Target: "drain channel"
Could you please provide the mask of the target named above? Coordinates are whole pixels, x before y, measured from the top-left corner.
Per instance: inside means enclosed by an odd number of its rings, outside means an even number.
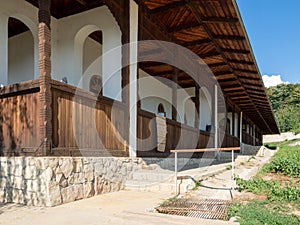
[[[216,199],[186,199],[177,199],[176,200],[167,202],[156,208],[156,210],[160,213],[175,215],[199,218],[211,219],[226,220],[227,218],[228,209],[231,203],[231,201]]]

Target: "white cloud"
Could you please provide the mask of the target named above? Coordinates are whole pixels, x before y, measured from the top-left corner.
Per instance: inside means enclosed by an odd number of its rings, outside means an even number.
[[[281,79],[281,75],[263,75],[262,78],[264,82],[264,83],[267,88],[279,85],[280,84],[289,84],[289,82],[285,82]]]

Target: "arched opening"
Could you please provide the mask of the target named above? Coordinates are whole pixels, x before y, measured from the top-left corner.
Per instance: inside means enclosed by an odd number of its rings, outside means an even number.
[[[165,117],[166,117],[166,114],[165,109],[162,103],[161,102],[158,106],[158,115]]]
[[[101,55],[102,57],[102,50],[103,42],[102,31],[101,33],[100,29],[89,34],[87,38],[85,40],[83,44],[82,59],[82,65],[83,87],[84,89],[88,89],[92,92],[97,93],[95,92],[102,94],[102,60]]]
[[[21,21],[15,18],[10,17],[8,21],[8,84],[12,84],[30,80],[34,79],[34,72],[35,74],[34,67],[34,38],[32,33],[28,27]]]
[[[200,130],[210,132],[212,131],[212,98],[210,92],[204,87],[202,87],[200,91],[200,110],[201,108],[200,117]]]

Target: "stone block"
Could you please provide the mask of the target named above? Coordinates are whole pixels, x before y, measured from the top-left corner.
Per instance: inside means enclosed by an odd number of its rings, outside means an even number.
[[[12,192],[12,202],[14,203],[21,204],[25,204],[25,197],[22,191],[22,190],[17,189],[13,189]]]
[[[62,203],[67,203],[75,201],[76,198],[73,187],[71,186],[64,188],[61,189],[61,193]]]
[[[38,201],[37,193],[33,192],[28,192],[28,190],[25,194],[25,204],[28,206],[43,206],[43,202],[42,199],[39,199]],[[41,204],[38,203],[40,202]]]
[[[90,182],[94,180],[94,176],[93,165],[91,164],[86,164],[86,166],[85,164],[83,168],[84,170],[84,177],[86,181]]]
[[[15,177],[11,177],[11,187],[12,187],[16,189],[25,189],[25,179],[24,181],[23,177],[19,177],[13,176]]]
[[[73,174],[73,179],[74,177],[73,183],[76,184],[83,184],[85,182],[85,178],[83,173],[77,173]]]
[[[29,180],[30,179],[36,179],[37,175],[37,171],[36,166],[26,166],[24,170],[24,178]]]
[[[66,188],[68,185],[68,179],[63,175],[62,174],[60,181],[59,182],[59,186],[62,188]]]
[[[73,172],[77,173],[82,172],[83,168],[83,164],[82,159],[78,158],[75,158],[73,161]]]
[[[8,174],[11,175],[18,176],[22,176],[23,174],[23,167],[21,165],[17,164],[15,165],[8,165]]]
[[[0,177],[3,177],[8,175],[8,167],[7,162],[1,162],[0,167]]]
[[[58,183],[54,181],[50,181],[48,187],[48,193],[49,193],[47,205],[45,206],[56,206],[61,204],[62,203],[61,194],[60,188]]]
[[[102,175],[103,173],[104,165],[102,163],[98,163],[94,165],[95,169],[95,175]]]
[[[26,191],[32,192],[36,192],[35,193],[40,191],[41,188],[40,188],[38,180],[26,180],[25,183]]]
[[[78,185],[74,185],[72,186],[75,197],[75,200],[79,200],[84,198],[83,184],[76,184]]]
[[[52,179],[53,177],[53,173],[52,168],[48,167],[47,169],[43,171],[41,175],[41,179],[45,181],[45,183],[49,183]]]
[[[63,158],[59,160],[60,164],[60,168],[65,177],[67,178],[72,174],[73,170],[73,164],[72,159],[68,158]]]
[[[85,182],[87,183],[83,184],[84,198],[88,198],[93,196],[95,195],[94,184],[95,183],[89,182]]]

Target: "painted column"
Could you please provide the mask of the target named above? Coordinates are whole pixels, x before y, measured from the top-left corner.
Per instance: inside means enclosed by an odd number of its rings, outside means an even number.
[[[37,154],[43,156],[47,155],[47,151],[49,151],[51,147],[52,131],[52,126],[51,122],[52,118],[51,99],[51,58],[51,30],[50,25],[51,21],[50,8],[51,0],[39,0],[39,13],[38,11],[39,29],[38,35],[39,37],[39,57],[40,91],[40,129],[41,143],[41,147]]]
[[[8,16],[4,15],[0,15],[0,85],[7,85],[8,83],[8,18],[9,20]]]
[[[255,131],[256,127],[255,129],[255,123],[253,126],[253,143],[254,147],[256,144]]]
[[[175,68],[173,69],[172,84],[172,120],[177,121],[177,90],[178,76],[178,72],[179,72],[177,68]]]
[[[214,92],[214,125],[215,135],[214,144],[214,148],[218,148],[219,146],[219,131],[218,114],[218,89],[217,85],[215,85]],[[219,157],[219,151],[216,151],[216,156]]]
[[[130,0],[129,4],[130,4],[129,16],[130,30],[130,66],[129,71],[130,69],[129,83],[130,87],[129,94],[129,108],[130,112],[129,127],[130,132],[129,141],[129,154],[131,158],[135,158],[137,155],[137,92],[138,94],[137,85],[137,76],[138,70],[137,72],[138,49],[138,14],[139,8],[137,4],[136,4],[134,0]]]
[[[235,136],[235,126],[236,128],[235,119],[235,106],[233,106],[232,113],[232,136]]]
[[[198,84],[196,84],[195,87],[195,129],[196,127],[198,131],[199,130],[200,122],[200,88]]]
[[[241,110],[240,115],[240,135],[239,133],[240,139],[240,143],[241,151],[243,152],[242,146],[243,144],[243,113]]]

